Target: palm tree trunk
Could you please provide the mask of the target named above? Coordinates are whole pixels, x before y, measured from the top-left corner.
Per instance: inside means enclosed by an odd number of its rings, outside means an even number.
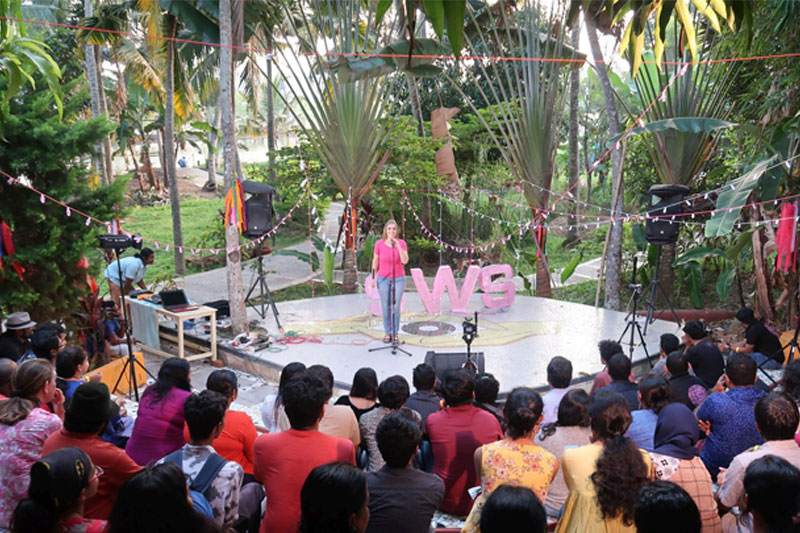
[[[99,118],[101,113],[98,77],[98,67],[94,51],[95,45],[84,45],[84,57],[86,65],[86,74],[89,87],[92,118]],[[109,184],[102,144],[98,142],[92,155],[93,166],[103,185]],[[84,0],[84,12],[86,17],[92,17],[92,5],[91,0]]]
[[[208,190],[215,190],[217,185],[216,181],[217,175],[216,160],[217,156],[218,138],[217,131],[220,125],[221,115],[221,107],[219,99],[215,108],[212,127],[208,134],[208,146],[207,169],[207,181],[204,188]]]
[[[606,261],[604,307],[619,310],[622,306],[620,295],[621,279],[622,243],[623,231],[622,222],[611,223],[609,242]],[[605,100],[610,136],[619,135],[620,126],[613,93],[607,72],[607,67],[600,47],[595,23],[591,16],[586,16],[585,21],[590,45],[595,63],[595,67]],[[615,218],[620,216],[622,203],[622,163],[621,150],[615,147],[612,153],[612,214]]]
[[[579,192],[576,188],[579,171],[579,158],[578,129],[580,70],[573,67],[570,76],[570,96],[569,119],[569,190],[573,190],[573,196],[576,200],[579,196]],[[578,239],[577,216],[569,217],[568,233],[564,244],[570,244]],[[576,24],[571,33],[571,43],[574,49],[578,50],[580,27]],[[572,200],[571,212],[577,215],[578,205],[577,201]]]
[[[182,249],[183,245],[180,211],[180,202],[175,163],[175,143],[174,120],[175,116],[174,101],[174,77],[175,41],[171,39],[167,43],[165,89],[165,115],[164,142],[165,176],[169,185],[170,199],[173,227],[173,232],[175,272],[179,275],[185,275],[185,257]],[[173,15],[168,14],[166,19],[169,37],[174,39],[177,29],[177,18]]]
[[[99,46],[95,46],[95,54],[97,69],[98,92],[100,99],[100,107],[101,113],[109,122],[111,119],[108,109],[107,97],[104,88],[103,79],[101,70],[102,60],[101,50]],[[108,183],[112,183],[114,175],[112,161],[113,152],[111,142],[111,135],[109,132],[102,141],[104,164]]]
[[[219,0],[220,44],[220,71],[218,107],[221,108],[221,119],[223,139],[224,179],[225,190],[229,191],[234,183],[235,165],[236,167],[234,112],[232,96],[233,80],[232,21],[231,4],[230,0]],[[226,227],[226,241],[227,285],[233,333],[237,335],[247,331],[247,322],[241,266],[241,254],[239,246],[239,232],[237,227],[231,224]]]
[[[272,81],[272,55],[267,57],[266,70],[266,75],[268,79],[266,99],[267,129],[267,137],[268,161],[269,175],[271,180],[276,179],[275,168],[275,130],[274,99]],[[272,33],[272,27],[267,32],[266,41],[268,52],[273,53],[274,41]]]
[[[346,294],[354,293],[358,284],[357,273],[356,248],[357,242],[357,225],[353,225],[353,218],[357,208],[353,206],[353,200],[351,196],[351,207],[345,210],[343,215],[344,219],[344,224],[345,244],[343,252],[343,275],[342,292]]]
[[[662,246],[661,262],[659,276],[660,281],[665,293],[674,301],[675,270],[673,264],[675,260],[676,250],[676,243]],[[667,304],[663,300],[663,296],[657,292],[657,301],[661,305]]]

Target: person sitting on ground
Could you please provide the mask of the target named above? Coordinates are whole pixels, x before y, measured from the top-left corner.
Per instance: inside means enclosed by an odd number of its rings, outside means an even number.
[[[611,357],[608,361],[607,367],[609,374],[612,379],[611,383],[599,390],[618,393],[624,397],[628,403],[630,411],[634,411],[639,409],[639,389],[636,383],[629,380],[628,377],[631,373],[631,360],[625,355],[620,353]]]
[[[18,361],[19,364],[28,360],[38,358],[47,360],[55,366],[58,352],[66,346],[65,331],[62,327],[52,323],[43,323],[37,325],[31,336],[31,340],[30,351],[26,352]]]
[[[286,365],[283,369],[281,373],[278,389],[275,393],[270,394],[266,396],[261,407],[261,414],[264,427],[271,433],[277,433],[289,427],[282,401],[282,392],[286,384],[293,377],[305,371],[307,366],[300,362],[293,362]],[[282,420],[286,420],[285,427],[281,428],[282,424]]]
[[[193,508],[184,474],[179,466],[173,463],[165,463],[148,467],[132,477],[122,486],[109,516],[107,533],[221,533],[221,530],[215,523]]]
[[[509,532],[530,533],[546,533],[546,514],[540,501],[532,490],[526,487],[521,487],[503,484],[493,491],[485,503],[481,514],[480,529],[481,533],[505,533]]]
[[[669,354],[680,349],[680,340],[676,335],[669,333],[661,334],[659,348],[659,359],[649,373],[666,379],[670,378],[666,365],[666,360]]]
[[[184,359],[175,357],[166,359],[161,365],[156,382],[147,387],[140,400],[137,417],[131,436],[126,445],[126,452],[138,464],[143,466],[151,463],[182,447],[185,443],[183,432],[184,420],[184,403],[191,393],[190,380],[190,364]]]
[[[89,360],[88,355],[81,347],[75,346],[68,346],[60,351],[57,355],[56,364],[57,384],[64,394],[66,400],[70,399],[75,391],[81,384],[85,383],[85,375],[89,367]],[[99,382],[102,378],[101,372],[95,372],[90,377],[90,381]]]
[[[745,328],[745,339],[729,346],[722,345],[720,349],[728,349],[734,352],[749,354],[755,360],[757,365],[763,365],[767,369],[775,369],[780,368],[784,361],[785,357],[779,337],[771,328],[762,321],[756,318],[753,310],[749,308],[744,308],[737,311],[736,318]]]
[[[379,450],[375,436],[377,426],[384,417],[390,413],[400,409],[409,397],[409,388],[406,379],[398,374],[388,378],[379,384],[378,393],[379,404],[377,408],[363,415],[359,422],[362,441],[368,452],[369,460],[367,471],[374,472],[380,470],[385,463]],[[421,417],[417,412],[411,411],[418,424],[421,424]]]
[[[242,468],[244,473],[243,484],[255,481],[254,472],[254,443],[258,434],[253,421],[246,412],[230,410],[231,404],[238,398],[238,379],[235,373],[228,369],[217,369],[209,374],[206,381],[206,389],[222,395],[226,400],[226,406],[222,431],[212,444],[215,452],[227,460],[238,463]],[[192,440],[189,431],[188,424],[184,429],[184,437],[188,443]]]
[[[683,341],[686,347],[685,352],[687,356],[687,360],[696,376],[703,381],[707,389],[713,388],[717,381],[724,372],[724,361],[718,346],[708,338],[710,334],[706,330],[705,324],[698,320],[693,320],[686,323],[683,328]]]
[[[493,415],[472,405],[474,386],[473,374],[463,368],[449,371],[444,380],[442,391],[447,407],[429,416],[426,425],[426,431],[431,443],[434,459],[433,473],[441,478],[445,485],[445,495],[439,507],[441,511],[458,516],[465,516],[469,513],[472,503],[467,490],[478,484],[478,478],[473,459],[474,452],[479,446],[502,439],[503,435],[499,422]]]
[[[772,455],[766,455],[755,460],[747,467],[744,478],[745,510],[752,515],[753,527],[751,531],[755,533],[794,532],[798,531],[798,515],[800,515],[800,470],[783,458]]]
[[[638,397],[641,408],[632,412],[632,423],[625,435],[635,442],[638,447],[647,451],[653,451],[653,438],[659,413],[669,402],[670,392],[668,383],[659,376],[649,375],[641,379],[638,388]]]
[[[694,501],[686,491],[679,485],[666,481],[655,481],[642,487],[639,493],[635,511],[635,524],[638,533],[670,533],[679,531],[683,533],[699,533],[703,531],[699,511]]]
[[[8,399],[13,389],[13,380],[17,367],[17,363],[10,359],[6,358],[0,358],[0,400]]]
[[[432,518],[444,495],[444,483],[437,476],[412,468],[411,463],[419,448],[422,438],[422,432],[419,426],[415,412],[407,408],[401,408],[396,411],[388,413],[378,424],[375,436],[378,448],[386,464],[380,470],[366,474],[370,497],[369,501],[370,517],[367,533],[428,533]]]
[[[31,467],[28,496],[18,504],[12,517],[12,525],[11,529],[13,533],[48,533],[57,531],[61,533],[103,533],[107,525],[105,520],[85,518],[85,502],[93,497],[97,490],[99,480],[104,473],[103,469],[93,464],[89,456],[81,449],[74,447],[67,447],[45,455]]]
[[[603,340],[598,343],[598,347],[602,364],[604,365],[603,370],[594,377],[590,394],[610,384],[612,379],[608,371],[607,365],[612,356],[623,353],[623,349],[621,345],[618,341],[610,340]],[[632,373],[628,379],[635,383],[635,378]]]
[[[364,533],[370,520],[370,512],[368,507],[369,497],[365,474],[350,464],[339,462],[334,462],[315,467],[303,483],[300,495],[301,507],[300,533]]]
[[[669,403],[677,402],[686,405],[689,409],[693,410],[699,406],[706,398],[708,394],[706,385],[702,380],[695,376],[690,374],[690,370],[688,362],[688,357],[684,352],[676,351],[669,354],[666,365],[670,376],[668,381],[670,389],[670,394]]]
[[[468,533],[477,532],[483,506],[495,488],[504,483],[527,488],[533,491],[541,501],[545,501],[548,490],[558,471],[559,465],[556,456],[534,442],[540,424],[543,404],[540,396],[530,388],[519,387],[512,390],[507,399],[504,410],[508,423],[507,437],[502,440],[484,445],[476,449],[474,455],[475,469],[479,473],[482,491],[473,505],[465,525],[462,531]]]
[[[434,390],[436,382],[436,376],[433,367],[424,363],[420,363],[414,368],[412,376],[412,383],[416,391],[411,394],[406,402],[405,406],[421,414],[422,426],[424,428],[429,415],[441,409],[441,399]]]
[[[107,386],[102,383],[89,382],[77,388],[65,412],[63,429],[50,435],[44,443],[42,454],[48,454],[66,447],[81,448],[104,473],[100,480],[95,494],[87,499],[84,505],[84,516],[97,519],[107,519],[116,496],[122,484],[141,469],[123,450],[100,438],[109,422],[118,414],[119,406],[111,400]]]
[[[592,444],[563,451],[562,471],[570,493],[556,528],[556,533],[579,532],[587,533],[614,532],[633,532],[634,510],[640,488],[651,479],[652,462],[646,452],[637,448],[633,442],[624,436],[631,422],[631,415],[625,398],[615,392],[599,391],[592,395],[589,409],[590,423],[592,430]]]
[[[362,438],[360,433],[359,424],[352,409],[347,406],[341,405],[331,405],[330,400],[334,391],[334,377],[332,371],[327,366],[319,365],[313,365],[306,371],[320,378],[330,388],[330,394],[325,404],[323,417],[319,424],[318,431],[325,434],[333,436],[347,439],[353,442],[354,448],[358,448]]]
[[[556,422],[557,418],[559,405],[563,397],[568,393],[573,371],[572,364],[569,360],[561,356],[555,356],[549,362],[547,368],[547,381],[551,388],[542,398],[543,402],[543,415],[542,426]]]
[[[503,410],[496,405],[500,385],[496,378],[489,372],[476,376],[475,383],[474,400],[473,405],[490,413],[497,418],[504,432],[506,427],[506,421],[503,415]]]
[[[796,359],[785,366],[781,383],[782,390],[788,394],[800,408],[800,359]]]
[[[105,342],[108,346],[108,354],[113,357],[124,357],[128,355],[128,349],[127,340],[119,311],[113,306],[106,309],[103,324],[104,336]]]
[[[224,426],[228,399],[223,395],[212,390],[205,390],[188,396],[184,405],[185,421],[189,429],[190,439],[181,449],[166,456],[159,462],[171,462],[180,466],[193,490],[202,493],[211,509],[214,522],[225,531],[230,530],[239,515],[239,496],[244,474],[242,466],[234,461],[228,461],[216,453],[212,444],[220,435]],[[211,481],[200,486],[210,476]]]
[[[56,387],[54,367],[47,361],[35,359],[19,365],[13,381],[13,389],[9,399],[0,401],[0,469],[2,473],[0,485],[0,530],[9,528],[11,515],[18,502],[27,495],[30,468],[41,456],[42,446],[49,435],[61,429],[64,412],[64,402],[63,393]],[[49,401],[53,407],[53,413],[41,407]]]
[[[296,531],[300,520],[300,492],[306,477],[317,466],[334,461],[342,461],[355,465],[354,447],[351,441],[323,434],[318,431],[318,425],[324,414],[324,407],[330,394],[330,387],[319,378],[306,372],[291,379],[284,388],[283,398],[286,414],[291,424],[291,429],[275,434],[262,434],[255,441],[255,476],[264,487],[268,496],[266,511],[260,529],[261,533],[277,531]]]
[[[704,533],[720,533],[721,523],[713,493],[713,484],[709,473],[701,459],[696,446],[699,436],[697,420],[693,412],[683,404],[672,403],[663,408],[659,414],[654,437],[654,450],[650,453],[655,469],[656,479],[675,483],[683,488],[694,501],[699,511]]]
[[[588,413],[589,395],[582,389],[573,389],[568,392],[561,401],[559,405],[557,422],[541,426],[540,434],[535,438],[537,443],[556,456],[557,460],[561,465],[564,450],[587,445],[591,443],[591,432]],[[568,490],[563,476],[559,472],[554,479],[548,491],[544,504],[547,515],[556,518],[561,515],[561,510],[568,496]]]
[[[350,407],[359,421],[362,415],[377,407],[377,396],[378,382],[377,375],[373,369],[368,367],[364,367],[359,369],[355,374],[349,395],[343,395],[336,400],[335,405],[346,405]]]
[[[766,455],[771,455],[783,458],[796,467],[800,469],[800,448],[793,439],[800,420],[798,408],[790,396],[783,392],[771,392],[760,399],[754,409],[756,425],[764,440],[764,444],[750,449],[735,456],[727,470],[720,472],[718,480],[720,485],[717,495],[721,507],[726,510],[738,505],[741,511],[745,506],[743,500],[745,494],[743,480],[747,466],[757,459]],[[726,530],[751,531],[753,527],[752,516],[745,512],[740,512],[738,518],[726,515]],[[730,522],[737,521],[735,528]]]
[[[22,311],[9,314],[6,320],[5,325],[6,331],[0,335],[0,358],[6,358],[16,362],[27,352],[30,350],[30,338],[36,323],[30,319],[29,313]]]
[[[765,393],[753,387],[756,380],[756,363],[748,355],[733,353],[726,364],[725,374],[721,377],[709,396],[697,410],[697,416],[701,429],[708,435],[700,455],[715,482],[720,468],[727,468],[735,456],[753,446],[764,443],[755,423],[754,406]]]

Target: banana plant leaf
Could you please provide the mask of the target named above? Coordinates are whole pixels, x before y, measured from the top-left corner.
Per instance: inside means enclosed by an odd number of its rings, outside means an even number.
[[[561,284],[565,283],[572,275],[575,271],[577,267],[580,263],[584,254],[580,253],[569,262],[561,273]]]
[[[678,266],[686,264],[693,261],[700,262],[709,257],[725,257],[725,252],[721,250],[704,247],[696,247],[691,249],[676,259],[673,265]]]
[[[729,233],[739,218],[742,207],[747,204],[749,196],[758,185],[760,180],[770,166],[773,165],[777,156],[773,156],[754,165],[742,176],[726,184],[725,190],[718,196],[715,211],[705,225],[705,237],[723,236]]]
[[[717,293],[721,302],[726,300],[735,277],[736,271],[735,267],[731,266],[723,272],[720,275],[717,279],[716,286]]]
[[[688,294],[693,306],[698,309],[703,308],[703,282],[701,265],[695,261],[690,261],[684,265],[684,281],[688,290]]]
[[[431,39],[414,39],[413,44],[413,55],[432,56],[428,58],[412,58],[410,62],[408,58],[411,42],[407,40],[399,41],[388,45],[375,52],[382,57],[339,56],[335,60],[328,63],[328,67],[336,72],[342,82],[346,83],[384,75],[396,70],[410,72],[416,76],[425,77],[435,76],[442,72],[440,68],[433,65],[434,56],[448,54],[448,49],[438,41]]]
[[[640,127],[635,127],[627,135],[639,135],[657,132],[662,132],[670,130],[685,133],[711,133],[718,130],[733,127],[739,125],[735,123],[713,118],[691,117],[678,117],[650,122]],[[610,139],[607,146],[612,146],[621,138],[623,134],[620,134]]]

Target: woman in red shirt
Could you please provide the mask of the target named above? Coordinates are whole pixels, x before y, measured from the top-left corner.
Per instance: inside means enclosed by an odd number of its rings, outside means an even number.
[[[384,224],[382,239],[375,243],[372,265],[373,276],[376,280],[380,296],[385,335],[383,342],[388,343],[397,340],[400,318],[400,304],[405,285],[405,266],[408,262],[407,244],[404,240],[397,238],[398,228],[396,221],[391,219]],[[394,289],[394,306],[392,306],[392,285]]]

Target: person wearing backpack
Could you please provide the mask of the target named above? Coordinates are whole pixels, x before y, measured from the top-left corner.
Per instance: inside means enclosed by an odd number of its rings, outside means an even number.
[[[193,394],[187,398],[184,407],[185,420],[189,430],[190,441],[180,449],[164,457],[159,463],[171,462],[181,467],[189,485],[190,493],[195,509],[209,517],[225,531],[230,530],[238,516],[240,488],[244,474],[242,468],[238,463],[226,460],[217,454],[212,446],[213,441],[219,436],[224,426],[224,417],[227,406],[227,399],[217,392],[206,390],[198,394]]]

